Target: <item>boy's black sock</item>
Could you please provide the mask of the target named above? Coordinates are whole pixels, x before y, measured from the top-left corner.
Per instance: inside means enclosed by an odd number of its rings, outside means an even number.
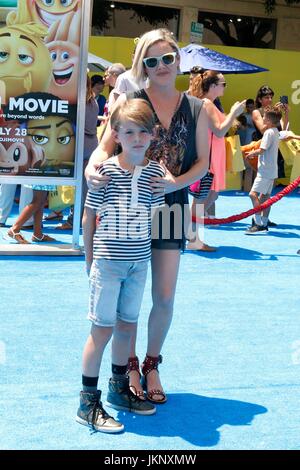
[[[98,382],[99,377],[89,377],[82,375],[82,390],[85,392],[92,393],[97,392],[97,388]]]
[[[127,364],[123,366],[112,364],[112,378],[116,380],[125,379],[126,379]]]

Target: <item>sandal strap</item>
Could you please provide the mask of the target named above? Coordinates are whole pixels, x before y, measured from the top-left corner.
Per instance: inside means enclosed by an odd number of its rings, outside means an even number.
[[[145,377],[147,376],[150,371],[155,370],[158,372],[158,365],[162,363],[162,355],[155,357],[147,355],[146,355],[145,359],[142,365],[142,372]]]
[[[131,371],[138,371],[140,374],[139,365],[139,360],[137,356],[133,357],[130,357],[128,358],[127,369],[126,373],[128,374]]]
[[[40,242],[44,240],[45,239],[45,235],[43,234],[41,238],[38,237],[34,235],[32,235],[32,240],[35,240]]]
[[[21,232],[14,232],[11,228],[7,233],[8,236],[12,238],[18,242],[20,241],[27,244],[29,243],[24,237]]]
[[[148,391],[147,392],[147,397],[151,400],[153,400],[153,396],[156,395],[161,395],[162,397],[162,399],[161,400],[157,400],[157,399],[154,401],[159,403],[160,401],[163,402],[166,400],[166,394],[162,391],[164,390],[158,389],[152,389]]]

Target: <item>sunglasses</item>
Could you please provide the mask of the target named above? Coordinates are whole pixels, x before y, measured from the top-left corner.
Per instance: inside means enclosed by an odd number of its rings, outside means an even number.
[[[226,82],[220,82],[216,85],[221,85],[225,88],[227,84]]]
[[[165,65],[171,65],[175,63],[177,52],[169,52],[171,53],[167,53],[160,56],[152,57],[148,57],[143,59],[143,62],[147,68],[153,68],[157,67],[159,62],[161,61]]]

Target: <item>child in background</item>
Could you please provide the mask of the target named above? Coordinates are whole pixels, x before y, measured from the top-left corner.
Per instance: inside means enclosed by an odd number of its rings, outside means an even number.
[[[124,426],[106,413],[100,400],[102,391],[97,390],[98,378],[103,352],[112,335],[112,377],[109,382],[107,401],[108,406],[120,410],[132,411],[138,414],[149,415],[155,413],[156,408],[141,395],[132,391],[129,386],[129,379],[126,374],[130,348],[130,338],[136,327],[147,275],[148,262],[151,256],[151,210],[164,204],[164,196],[152,194],[151,177],[164,177],[165,169],[155,161],[150,161],[144,156],[153,137],[154,115],[147,102],[141,99],[132,99],[116,107],[111,116],[111,124],[116,142],[121,144],[123,152],[106,160],[99,169],[99,173],[110,177],[107,186],[94,193],[89,190],[86,201],[83,221],[84,241],[87,271],[90,275],[90,294],[88,318],[92,321],[91,331],[84,348],[82,381],[83,389],[80,394],[80,404],[76,418],[78,422],[103,432],[115,433],[123,430]]]
[[[251,159],[255,156],[258,156],[258,164],[257,175],[255,179],[249,195],[252,201],[253,207],[257,207],[264,202],[269,199],[273,188],[274,180],[278,175],[277,159],[279,142],[279,132],[277,128],[280,122],[282,115],[278,109],[274,108],[268,108],[263,117],[263,122],[266,128],[259,149],[250,152],[246,154],[246,157]],[[268,219],[270,211],[270,207],[254,215],[254,224],[246,232],[247,235],[254,235],[268,232]]]

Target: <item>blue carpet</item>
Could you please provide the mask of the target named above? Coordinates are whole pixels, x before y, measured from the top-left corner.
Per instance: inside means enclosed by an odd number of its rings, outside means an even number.
[[[201,449],[299,449],[300,335],[299,312],[300,256],[296,254],[300,247],[300,195],[296,192],[278,203],[271,209],[271,219],[279,224],[266,235],[252,237],[243,235],[249,220],[205,230],[205,241],[220,248],[215,254],[187,252],[182,256],[173,323],[163,350],[164,361],[160,368],[162,380],[168,395],[168,403],[157,408],[157,415],[149,417],[113,412],[127,427],[121,435],[94,433],[75,422],[81,379],[81,354],[90,326],[86,319],[88,292],[88,283],[82,258],[0,257],[1,303],[0,355],[0,449],[95,449],[152,450],[167,449],[178,450]],[[250,200],[244,193],[230,192],[221,194],[217,204],[217,216],[228,216],[250,208]],[[138,349],[141,359],[145,352],[147,319],[150,307],[150,279],[148,279],[139,326]],[[110,371],[109,347],[105,353],[100,384],[105,398]],[[59,239],[66,242],[71,235],[59,234]]]

